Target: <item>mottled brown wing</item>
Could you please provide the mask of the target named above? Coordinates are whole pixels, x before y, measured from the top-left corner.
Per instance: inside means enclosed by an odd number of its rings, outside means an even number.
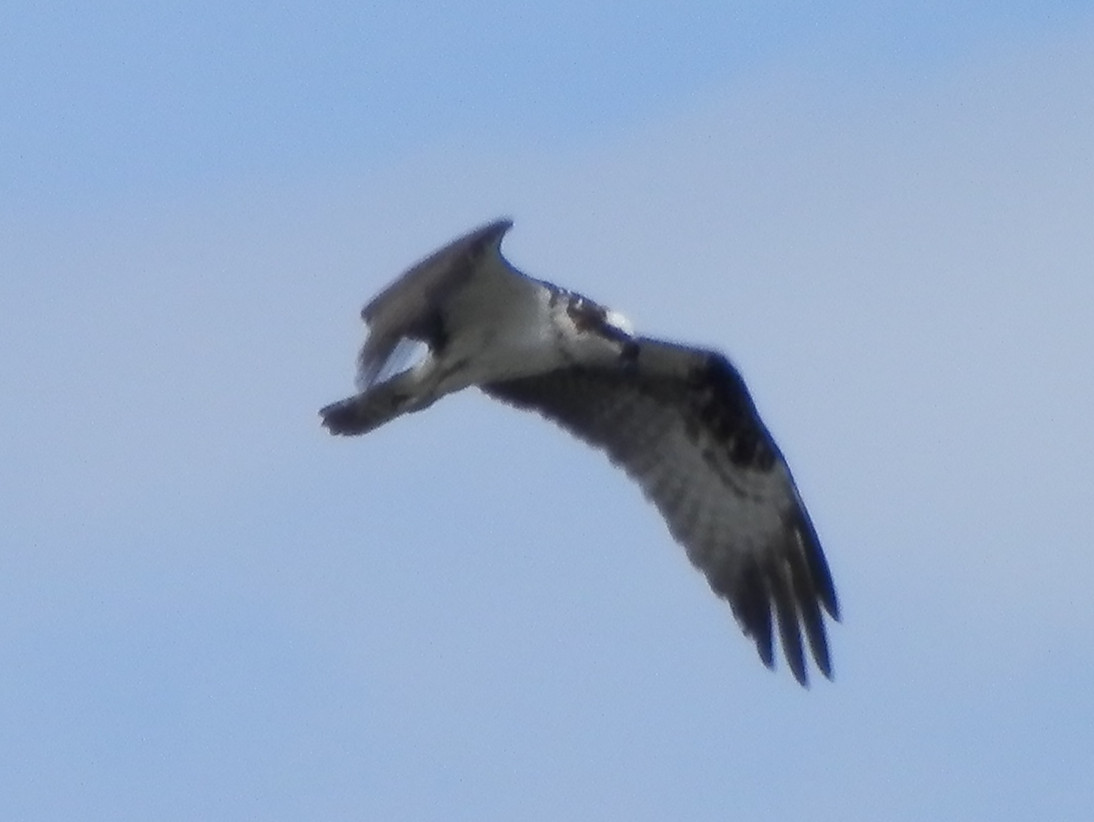
[[[817,667],[830,678],[831,667],[821,606],[838,620],[838,604],[827,563],[783,457],[764,426],[739,374],[723,356],[652,340],[640,340],[628,366],[615,369],[574,368],[482,387],[489,395],[520,408],[537,411],[591,445],[601,449],[636,481],[662,514],[670,531],[719,596],[728,601],[745,634],[753,639],[763,663],[773,668],[773,618],[788,663],[799,683],[807,683],[801,636],[803,629]]]

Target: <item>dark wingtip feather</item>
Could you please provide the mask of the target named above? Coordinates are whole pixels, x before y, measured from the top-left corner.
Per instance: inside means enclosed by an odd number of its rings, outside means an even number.
[[[766,667],[773,671],[775,667],[773,635],[771,629],[770,615],[768,612],[768,617],[765,623],[766,632],[762,633],[757,632],[754,635],[755,642],[758,654],[761,660]]]
[[[322,421],[322,425],[333,435],[349,436],[362,433],[368,429],[367,421],[362,414],[361,404],[357,397],[351,397],[326,406],[319,411]]]
[[[821,602],[827,612],[834,620],[839,621],[840,613],[837,594],[828,564],[820,545],[819,539],[808,515],[802,507],[796,526],[797,535],[801,542],[802,554],[808,566],[808,576],[814,592],[813,597]]]
[[[805,688],[809,685],[805,645],[820,672],[828,679],[832,679],[832,667],[821,608],[822,594],[813,587],[807,556],[801,552],[791,552],[788,556],[762,564],[752,561],[729,576],[711,580],[714,591],[728,600],[743,631],[755,644],[758,655],[765,666],[774,670],[776,652],[774,635],[777,630],[783,656],[795,679]]]
[[[783,652],[789,666],[799,684],[807,686],[808,682],[801,638],[798,615],[792,584],[782,569],[772,569],[769,577],[772,599],[776,615]]]
[[[739,576],[722,579],[715,578],[709,580],[715,593],[728,600],[734,614],[745,635],[753,639],[760,659],[767,668],[774,669],[775,665],[773,626],[771,609],[763,576],[755,563],[751,562],[740,570]]]
[[[823,595],[814,587],[815,580],[812,576],[808,557],[803,552],[793,551],[789,553],[789,568],[790,582],[793,588],[793,597],[797,607],[800,623],[804,628],[811,654],[818,667],[827,678],[831,679],[831,665],[823,619],[819,602],[823,599]]]
[[[405,382],[397,379],[375,386],[364,392],[326,406],[320,412],[324,425],[332,434],[348,436],[366,434],[404,413],[413,410]],[[425,403],[415,407],[425,407]]]
[[[815,600],[799,600],[800,604],[805,606],[802,611],[801,616],[811,654],[818,668],[826,678],[832,679],[831,660],[821,614]]]

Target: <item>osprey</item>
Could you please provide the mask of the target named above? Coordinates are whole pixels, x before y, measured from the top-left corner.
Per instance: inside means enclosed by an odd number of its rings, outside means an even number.
[[[838,621],[837,595],[817,537],[784,458],[760,418],[738,370],[720,353],[635,335],[623,317],[583,296],[521,274],[502,257],[499,244],[512,223],[503,219],[466,234],[409,269],[365,306],[361,315],[370,330],[358,357],[357,394],[321,409],[323,424],[335,435],[362,435],[403,414],[423,410],[444,396],[471,386],[518,408],[535,411],[600,450],[635,480],[664,517],[669,530],[718,596],[727,600],[743,632],[754,641],[763,664],[774,668],[773,628],[776,624],[786,661],[799,683],[807,684],[802,634],[821,673],[832,678],[822,609]],[[420,355],[416,362],[405,362],[415,346]]]

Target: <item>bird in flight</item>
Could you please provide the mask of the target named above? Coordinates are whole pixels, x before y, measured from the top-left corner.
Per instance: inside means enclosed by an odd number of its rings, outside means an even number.
[[[335,435],[362,435],[402,415],[423,410],[446,395],[474,386],[504,403],[538,413],[605,454],[639,485],[717,596],[727,601],[744,634],[753,640],[763,664],[773,669],[776,629],[788,666],[800,684],[808,684],[802,635],[820,672],[832,678],[823,611],[838,621],[839,609],[831,575],[817,536],[785,460],[760,417],[739,372],[721,353],[635,334],[624,317],[581,295],[522,274],[503,257],[499,247],[512,222],[501,219],[462,236],[410,268],[368,303],[361,312],[369,332],[358,357],[357,394],[321,409],[323,425]]]

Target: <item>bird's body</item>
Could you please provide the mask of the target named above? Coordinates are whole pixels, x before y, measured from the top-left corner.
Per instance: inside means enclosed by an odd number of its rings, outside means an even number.
[[[516,407],[536,411],[607,454],[635,480],[663,514],[670,531],[718,595],[728,600],[745,633],[752,637],[765,664],[773,665],[772,628],[777,625],[786,658],[799,682],[807,682],[800,634],[803,629],[814,660],[825,675],[831,672],[821,608],[838,619],[835,591],[820,545],[782,455],[762,423],[739,374],[721,354],[634,335],[622,317],[584,297],[523,275],[501,257],[500,242],[511,223],[500,220],[458,239],[407,271],[363,308],[369,334],[359,356],[358,383],[360,393],[322,409],[323,422],[333,434],[363,434],[403,414],[424,409],[443,396],[472,386]],[[425,347],[424,356],[403,371],[390,371],[405,346],[413,342]]]

